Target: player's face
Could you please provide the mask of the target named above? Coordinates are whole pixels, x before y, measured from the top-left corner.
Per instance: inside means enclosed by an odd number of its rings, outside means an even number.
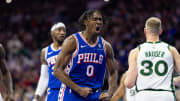
[[[88,20],[86,28],[91,31],[92,31],[92,33],[100,34],[102,30],[103,24],[103,20],[102,16],[100,12],[94,12],[93,14]]]
[[[63,27],[58,27],[60,28],[56,28],[52,33],[52,37],[56,40],[55,41],[61,42],[65,39],[66,33],[66,29]]]

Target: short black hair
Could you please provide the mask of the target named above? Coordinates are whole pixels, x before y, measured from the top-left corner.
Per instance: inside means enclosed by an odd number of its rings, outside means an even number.
[[[102,16],[103,22],[103,24],[105,19],[103,18],[105,18],[103,14],[100,10],[88,10],[86,11],[80,16],[79,21],[78,19],[80,29],[83,30],[85,29],[84,21],[91,17],[92,17],[95,12],[99,12]]]

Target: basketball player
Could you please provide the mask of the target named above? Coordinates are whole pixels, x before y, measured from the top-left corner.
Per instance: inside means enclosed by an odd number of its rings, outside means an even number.
[[[109,72],[109,88],[108,92],[109,96],[112,96],[117,84],[117,73],[115,69],[115,60],[113,50],[110,44],[101,37],[100,35],[103,25],[104,20],[101,12],[97,10],[89,10],[85,12],[84,12],[80,18],[79,21],[82,25],[84,27],[84,31],[76,33],[67,38],[64,42],[62,48],[62,50],[57,59],[56,65],[55,66],[54,75],[63,82],[60,89],[58,101],[99,101],[100,89],[103,85],[103,82],[106,68]]]
[[[179,101],[180,101],[180,88],[179,90],[180,84],[180,76],[176,76],[178,77],[174,77],[173,80],[174,85],[178,88],[176,89],[175,90],[176,96],[176,100]]]
[[[144,30],[146,37],[146,42],[142,44],[141,44],[136,48],[132,50],[131,50],[128,61],[129,63],[129,68],[127,73],[127,77],[125,80],[125,85],[129,88],[133,87],[136,82],[136,87],[138,92],[135,97],[136,101],[174,101],[175,99],[174,95],[173,78],[173,67],[175,64],[175,68],[180,75],[180,56],[176,48],[166,43],[159,40],[159,36],[162,32],[161,21],[159,18],[155,17],[151,17],[146,21]]]
[[[0,70],[2,73],[2,77],[3,75],[2,79],[4,87],[5,85],[6,91],[7,96],[6,96],[4,101],[13,101],[13,87],[11,75],[9,71],[8,70],[7,64],[5,58],[5,52],[4,48],[0,43]],[[0,101],[3,101],[1,94],[0,95]]]
[[[125,87],[124,82],[124,81],[126,77],[126,71],[122,76],[121,78],[120,85],[113,95],[111,99],[111,101],[117,101],[121,98],[123,98],[123,101],[135,101],[135,95],[136,93],[135,86],[129,89],[130,88]]]
[[[58,23],[53,25],[51,29],[51,35],[53,42],[53,43],[46,47],[42,49],[41,54],[40,61],[41,59],[41,73],[40,77],[33,101],[38,101],[40,98],[44,93],[47,87],[48,87],[47,96],[47,101],[57,101],[58,97],[58,93],[60,88],[61,83],[60,82],[53,74],[52,76],[53,69],[56,61],[56,57],[57,57],[61,50],[61,46],[65,37],[66,33],[66,29],[65,25],[61,22]]]

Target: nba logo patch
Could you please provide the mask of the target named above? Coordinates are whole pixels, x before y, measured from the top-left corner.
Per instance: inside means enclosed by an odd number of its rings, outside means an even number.
[[[98,48],[101,48],[101,44],[98,44]]]

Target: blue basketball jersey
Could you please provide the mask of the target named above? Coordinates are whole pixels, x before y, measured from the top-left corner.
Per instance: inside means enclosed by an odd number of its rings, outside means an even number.
[[[56,59],[61,50],[62,49],[55,50],[51,47],[54,47],[52,46],[54,44],[51,44],[50,46],[49,44],[46,54],[46,59],[48,66],[49,78],[48,87],[51,88],[60,88],[61,82],[60,83],[59,79],[56,78],[53,74],[53,69],[56,62]]]
[[[103,85],[104,78],[106,66],[106,58],[104,42],[103,43],[102,37],[99,36],[97,39],[96,43],[93,45],[89,45],[86,41],[81,34],[82,33],[76,33],[74,35],[76,39],[77,47],[76,51],[74,53],[70,63],[65,70],[69,75],[72,80],[73,81],[79,85],[79,86],[83,87],[96,88],[94,89],[102,87]]]

